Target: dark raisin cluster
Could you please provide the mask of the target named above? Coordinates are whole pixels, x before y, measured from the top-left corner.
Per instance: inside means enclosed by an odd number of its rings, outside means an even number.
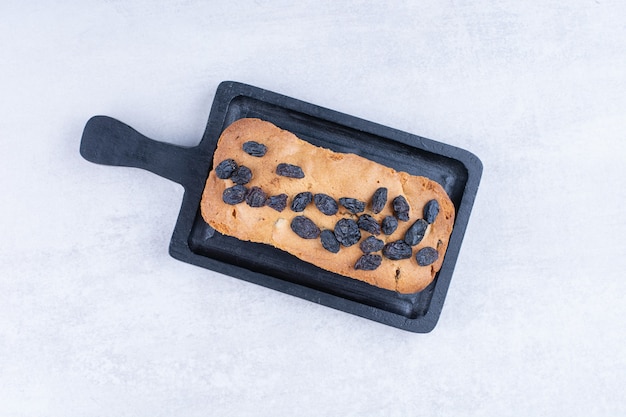
[[[418,245],[425,236],[428,226],[434,222],[440,210],[438,200],[431,200],[424,206],[422,219],[418,219],[409,227],[403,239],[387,243],[376,237],[382,234],[389,236],[396,231],[399,221],[407,222],[410,218],[410,207],[405,197],[401,195],[394,197],[391,203],[394,215],[384,217],[380,223],[370,214],[364,213],[368,203],[351,197],[343,197],[336,200],[327,194],[304,191],[292,197],[290,208],[293,212],[302,213],[309,204],[313,203],[320,212],[329,216],[336,215],[341,205],[357,219],[342,218],[337,221],[333,229],[322,230],[309,218],[303,215],[294,217],[290,225],[293,232],[303,239],[320,239],[322,247],[332,253],[339,253],[341,246],[349,247],[358,243],[363,254],[354,265],[355,270],[375,270],[381,265],[383,257],[393,260],[409,259],[413,254],[412,247]],[[233,205],[245,202],[251,207],[260,207],[267,206],[279,212],[285,210],[289,196],[283,194],[268,196],[259,186],[246,187],[253,177],[251,170],[246,166],[237,164],[235,160],[230,158],[222,161],[215,168],[215,175],[221,179],[229,179],[235,184],[225,189],[221,198],[226,204]],[[373,194],[369,206],[373,214],[381,213],[388,202],[388,189],[380,186]],[[305,175],[301,167],[286,163],[279,163],[275,171],[277,175],[296,179],[303,179]],[[419,266],[427,266],[437,261],[439,255],[436,249],[425,246],[416,253],[415,258]],[[266,145],[253,141],[246,141],[242,147],[245,153],[255,157],[263,157],[267,151]],[[361,230],[370,234],[362,240]]]

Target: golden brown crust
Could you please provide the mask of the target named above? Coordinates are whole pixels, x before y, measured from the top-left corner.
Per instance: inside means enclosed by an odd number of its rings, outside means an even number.
[[[289,196],[286,209],[279,212],[270,207],[251,207],[244,202],[236,205],[228,205],[222,201],[223,190],[234,185],[230,179],[218,179],[213,170],[209,175],[202,197],[201,210],[204,220],[219,232],[243,240],[269,244],[327,270],[383,288],[403,293],[419,292],[430,283],[441,266],[454,222],[454,206],[441,186],[428,178],[409,175],[356,155],[339,153],[315,146],[272,124],[258,119],[240,119],[229,126],[220,137],[213,161],[214,167],[229,157],[250,168],[253,175],[246,187],[259,186],[270,196],[284,193]],[[385,216],[393,214],[391,202],[394,197],[402,194],[411,206],[410,221],[400,221],[397,229],[390,237],[381,233],[377,238],[389,242],[403,239],[406,231],[413,222],[423,216],[423,207],[429,200],[436,199],[441,209],[435,221],[429,226],[422,241],[413,248],[411,259],[391,260],[384,257],[380,266],[374,271],[356,270],[353,266],[363,254],[358,244],[340,249],[339,253],[332,253],[323,248],[319,239],[302,239],[291,230],[291,220],[298,215],[304,215],[313,220],[319,228],[332,230],[339,219],[348,217],[356,220],[357,216],[349,212],[340,205],[338,214],[329,216],[322,214],[312,202],[302,213],[296,213],[289,209],[293,196],[302,191],[328,194],[337,201],[342,197],[352,197],[368,203],[366,211],[380,222]],[[374,192],[379,186],[388,188],[388,202],[378,215],[369,210],[369,203]],[[438,249],[439,259],[431,265],[422,267],[418,265],[414,255],[420,249],[428,246]],[[279,162],[300,166],[306,175],[303,179],[297,179],[279,176],[274,172]],[[266,145],[267,151],[263,157],[250,156],[241,149],[246,141],[255,141]],[[362,239],[370,235],[362,231]]]

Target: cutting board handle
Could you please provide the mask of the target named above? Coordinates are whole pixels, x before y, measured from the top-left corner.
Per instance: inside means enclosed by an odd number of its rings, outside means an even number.
[[[136,167],[144,169],[185,186],[188,182],[190,177],[189,168],[192,164],[187,163],[189,158],[193,158],[192,149],[153,140],[141,134],[129,126],[113,118],[106,116],[94,116],[87,123],[84,129],[80,146],[80,153],[87,160],[95,163],[114,166]]]

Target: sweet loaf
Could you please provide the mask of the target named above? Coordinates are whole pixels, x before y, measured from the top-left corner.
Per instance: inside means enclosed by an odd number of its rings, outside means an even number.
[[[207,179],[201,202],[201,212],[204,220],[218,232],[243,240],[269,244],[321,268],[386,289],[403,293],[414,293],[422,290],[431,282],[441,267],[454,223],[454,206],[441,186],[430,179],[401,172],[354,154],[339,153],[313,145],[266,121],[248,118],[235,121],[221,134],[213,159],[213,167]]]

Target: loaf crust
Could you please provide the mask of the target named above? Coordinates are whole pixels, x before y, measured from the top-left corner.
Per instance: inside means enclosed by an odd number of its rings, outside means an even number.
[[[448,244],[454,221],[454,206],[441,186],[430,179],[401,172],[354,154],[338,153],[308,143],[266,121],[248,118],[235,121],[221,134],[213,159],[213,168],[226,159],[232,158],[240,165],[246,165],[252,172],[252,178],[246,187],[258,186],[269,196],[287,193],[287,206],[281,213],[270,207],[251,207],[245,202],[234,205],[225,204],[221,197],[225,189],[234,185],[231,179],[219,179],[213,169],[209,174],[201,201],[201,212],[204,220],[219,232],[242,240],[268,244],[292,254],[309,263],[344,276],[363,281],[378,287],[403,293],[414,293],[422,290],[431,282],[441,267]],[[342,218],[357,219],[358,215],[351,213],[340,204],[337,214],[328,216],[319,211],[313,202],[299,214],[289,208],[293,197],[303,191],[328,194],[337,201],[343,197],[355,198],[367,203],[365,212],[380,222],[385,216],[393,215],[392,198],[403,195],[411,207],[409,221],[399,221],[397,230],[389,236],[382,233],[376,237],[386,242],[402,240],[408,228],[418,219],[423,218],[423,208],[428,201],[436,198],[441,209],[434,222],[429,225],[421,242],[412,248],[412,255],[410,259],[390,260],[383,256],[381,265],[373,271],[355,269],[355,263],[363,254],[358,244],[341,248],[338,253],[332,253],[322,247],[320,239],[302,239],[289,227],[293,218],[301,214],[309,218],[322,230],[334,228],[336,222]],[[381,213],[375,214],[369,209],[372,196],[379,187],[388,188],[388,201]],[[300,166],[306,175],[301,179],[284,177],[276,174],[276,167],[280,162]],[[414,254],[423,247],[436,248],[439,258],[429,266],[419,266]],[[241,149],[246,141],[255,141],[268,147],[263,157],[251,156]],[[362,240],[371,234],[361,230]]]

